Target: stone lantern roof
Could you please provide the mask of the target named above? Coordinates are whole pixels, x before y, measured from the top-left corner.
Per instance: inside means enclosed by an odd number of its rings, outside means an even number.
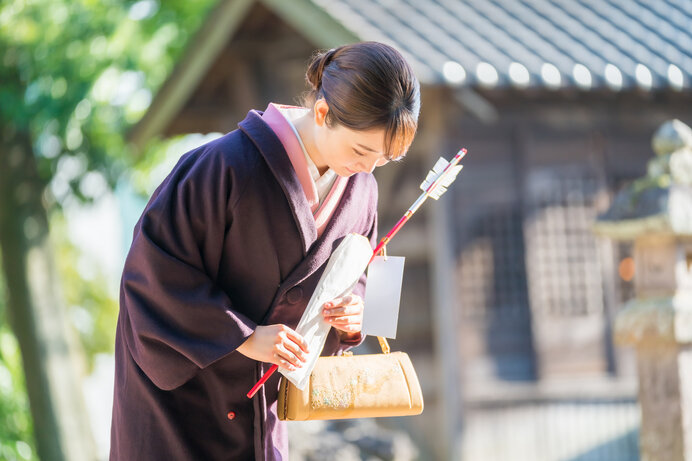
[[[636,180],[619,192],[609,209],[599,217],[594,225],[594,232],[618,240],[632,240],[643,234],[664,234],[686,236],[692,236],[692,129],[680,120],[674,119],[664,123],[653,136],[652,147],[657,156],[649,161],[646,176]]]

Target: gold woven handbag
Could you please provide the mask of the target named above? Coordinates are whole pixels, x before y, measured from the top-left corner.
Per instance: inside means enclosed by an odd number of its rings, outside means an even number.
[[[423,412],[423,398],[418,379],[408,355],[403,352],[390,352],[389,346],[385,338],[378,337],[383,354],[355,355],[349,353],[339,356],[319,358],[311,374],[308,385],[301,391],[283,376],[281,381],[278,402],[278,419],[293,421],[417,415]]]

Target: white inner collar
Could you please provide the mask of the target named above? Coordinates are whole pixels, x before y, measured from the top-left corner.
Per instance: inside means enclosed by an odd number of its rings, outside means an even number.
[[[299,142],[301,148],[305,157],[310,175],[316,186],[320,203],[322,202],[330,190],[337,176],[335,172],[330,168],[321,176],[315,164],[309,155],[297,130],[294,125],[294,121],[303,116],[310,109],[298,107],[277,107],[281,114],[285,117]]]

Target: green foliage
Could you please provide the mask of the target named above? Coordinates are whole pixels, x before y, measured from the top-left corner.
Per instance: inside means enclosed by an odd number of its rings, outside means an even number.
[[[0,459],[9,461],[36,460],[36,451],[33,436],[32,422],[22,369],[21,358],[18,345],[6,322],[0,322]],[[1,282],[0,285],[0,318],[4,317],[5,312],[3,287]]]
[[[134,164],[126,146],[125,133],[146,111],[155,92],[169,74],[190,37],[201,24],[215,0],[140,0],[0,0],[0,144],[7,145],[20,134],[30,135],[42,182],[50,185],[50,193],[44,195],[49,208],[57,210],[68,202],[93,200],[115,185],[121,174]],[[50,213],[56,244],[57,262],[70,315],[79,332],[89,360],[95,353],[112,350],[117,312],[117,295],[107,292],[104,277],[97,272],[86,278],[74,262],[83,257],[68,241],[62,215]],[[19,350],[5,319],[4,296],[0,286],[0,460],[36,460],[28,402],[24,387]]]
[[[123,136],[129,126],[140,118],[149,105],[153,93],[164,81],[194,30],[200,25],[213,1],[167,0],[159,4],[156,0],[129,1],[115,0],[18,0],[0,3],[0,134],[5,141],[17,132],[30,133],[40,164],[40,172],[45,182],[52,181],[58,205],[69,196],[84,200],[94,199],[96,194],[83,179],[89,171],[99,171],[112,187],[126,166],[131,163]],[[60,173],[66,157],[73,157],[66,163],[74,167]]]

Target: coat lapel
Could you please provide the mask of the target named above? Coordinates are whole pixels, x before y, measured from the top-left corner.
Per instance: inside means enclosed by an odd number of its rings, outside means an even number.
[[[317,230],[311,209],[296,173],[282,144],[271,128],[262,120],[260,111],[251,110],[246,118],[239,125],[240,129],[251,139],[262,155],[283,190],[299,230],[303,243],[303,254],[307,255],[308,251],[317,238]]]
[[[284,191],[303,239],[303,247],[304,259],[296,266],[282,283],[276,295],[275,300],[281,297],[287,290],[303,281],[321,267],[328,259],[341,241],[353,228],[353,223],[367,207],[368,196],[363,192],[367,190],[365,184],[367,174],[360,173],[350,177],[341,198],[322,235],[318,238],[316,227],[312,212],[301,185],[280,140],[261,118],[261,112],[253,110],[239,126],[243,132],[249,136],[263,156]]]
[[[292,271],[282,285],[282,289],[289,289],[303,281],[321,267],[326,262],[345,236],[353,230],[353,223],[358,215],[363,212],[362,204],[365,199],[360,192],[364,189],[358,186],[361,180],[362,173],[350,177],[339,203],[325,229],[323,233],[310,248],[306,258]]]

